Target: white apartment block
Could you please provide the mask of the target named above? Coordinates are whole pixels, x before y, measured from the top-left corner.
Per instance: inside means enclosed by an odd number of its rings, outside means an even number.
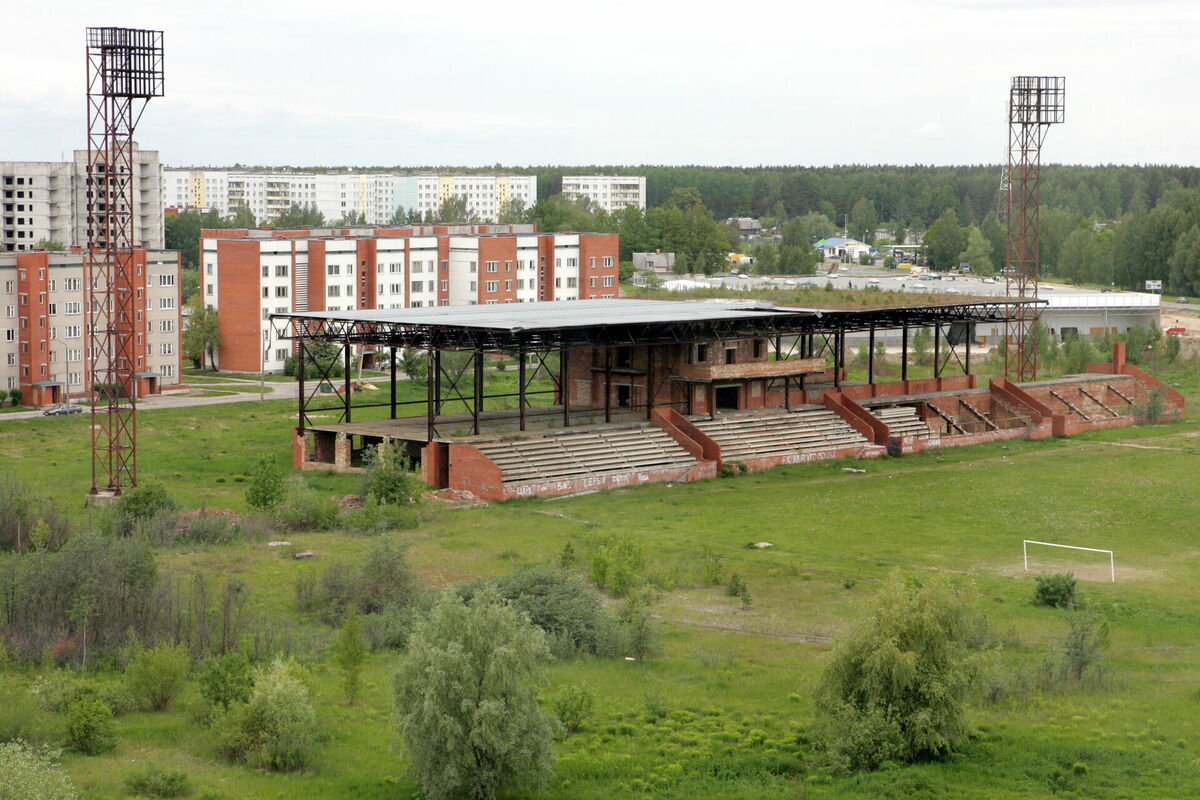
[[[562,194],[567,198],[577,200],[583,198],[590,200],[599,208],[612,213],[618,212],[631,205],[643,210],[646,208],[646,180],[644,176],[562,176]]]
[[[86,247],[88,243],[87,151],[75,151],[71,162],[0,162],[0,251],[32,251],[37,242],[46,239],[57,241],[66,246]],[[163,196],[162,177],[158,151],[139,150],[135,142],[133,183],[134,195],[134,245],[153,249],[164,248]]]
[[[457,196],[465,197],[469,214],[483,222],[494,222],[510,202],[529,209],[537,200],[536,176],[458,175],[404,175],[392,173],[317,173],[167,169],[164,173],[164,206],[213,209],[228,217],[239,206],[247,207],[259,221],[273,221],[293,205],[315,207],[330,225],[353,213],[372,226],[390,224],[397,209],[435,214],[443,202]]]

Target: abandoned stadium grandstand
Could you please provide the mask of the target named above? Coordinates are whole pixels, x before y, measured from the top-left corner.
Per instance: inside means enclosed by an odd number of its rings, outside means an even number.
[[[358,470],[365,449],[387,441],[404,448],[433,487],[465,490],[486,499],[555,495],[660,481],[687,481],[715,476],[723,465],[736,464],[752,470],[825,458],[864,458],[1017,437],[1037,438],[1180,416],[1184,397],[1124,361],[1124,344],[1115,345],[1111,363],[1090,363],[1085,374],[1020,384],[997,378],[980,387],[970,367],[976,325],[1003,323],[1015,301],[972,301],[916,307],[840,310],[790,308],[759,303],[658,301],[615,299],[335,312],[298,312],[271,317],[281,336],[293,340],[301,376],[293,451],[296,469]],[[353,375],[354,357],[390,353],[390,398],[370,403]],[[876,336],[900,331],[900,380],[877,381]],[[923,328],[932,331],[932,377],[910,378],[910,334]],[[422,370],[425,398],[401,399],[396,379],[401,351]],[[866,343],[865,381],[846,381],[847,336]],[[340,346],[340,356],[330,359],[330,344]],[[509,383],[516,391],[485,390]]]

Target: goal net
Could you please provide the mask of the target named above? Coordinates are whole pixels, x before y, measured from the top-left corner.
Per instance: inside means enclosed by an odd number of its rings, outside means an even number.
[[[1023,545],[1024,568],[1027,573],[1030,569],[1030,552],[1033,547],[1035,566],[1056,568],[1068,561],[1067,568],[1073,564],[1086,570],[1095,570],[1099,567],[1098,560],[1107,560],[1107,576],[1111,582],[1116,582],[1115,567],[1115,559],[1113,550],[1068,545],[1025,539]],[[1102,554],[1099,556],[1082,556],[1077,559],[1065,559],[1064,551],[1082,551],[1086,553]],[[1050,551],[1040,550],[1040,548],[1054,548]]]

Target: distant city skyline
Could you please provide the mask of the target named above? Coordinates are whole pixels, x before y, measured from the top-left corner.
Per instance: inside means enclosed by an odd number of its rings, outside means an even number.
[[[0,160],[55,160],[84,145],[84,27],[95,24],[161,28],[166,32],[166,96],[153,102],[138,127],[137,139],[169,165],[354,166],[703,165],[963,164],[1000,163],[1005,155],[1005,103],[1012,74],[1050,74],[1067,76],[1067,123],[1052,130],[1043,156],[1048,163],[1200,163],[1200,107],[1188,101],[1200,54],[1192,44],[1200,22],[1200,5],[1176,0],[920,0],[902,4],[864,0],[820,6],[774,2],[743,6],[701,0],[682,11],[677,3],[607,0],[579,9],[546,0],[518,0],[499,8],[470,0],[453,6],[400,6],[367,0],[343,11],[308,2],[214,0],[203,8],[118,1],[104,15],[93,4],[67,0],[9,11],[10,35],[0,57]]]

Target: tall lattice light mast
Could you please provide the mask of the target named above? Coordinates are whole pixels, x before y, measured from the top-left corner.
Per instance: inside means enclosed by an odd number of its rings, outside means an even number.
[[[87,217],[87,252],[84,263],[88,329],[86,335],[92,414],[92,495],[117,495],[137,483],[137,441],[136,418],[137,324],[145,315],[145,298],[136,292],[135,238],[136,178],[132,134],[149,99],[163,95],[163,32],[111,27],[87,28],[87,113],[88,137],[85,194]]]
[[[1040,263],[1040,184],[1041,148],[1050,125],[1064,122],[1065,77],[1017,76],[1011,80],[1008,120],[1008,158],[1005,202],[1008,222],[1005,265],[1006,292],[1009,298],[1037,299]],[[1004,351],[1005,375],[1018,381],[1035,380],[1038,373],[1038,345],[1036,335],[1039,306],[1035,304],[1015,304],[1008,315]]]

